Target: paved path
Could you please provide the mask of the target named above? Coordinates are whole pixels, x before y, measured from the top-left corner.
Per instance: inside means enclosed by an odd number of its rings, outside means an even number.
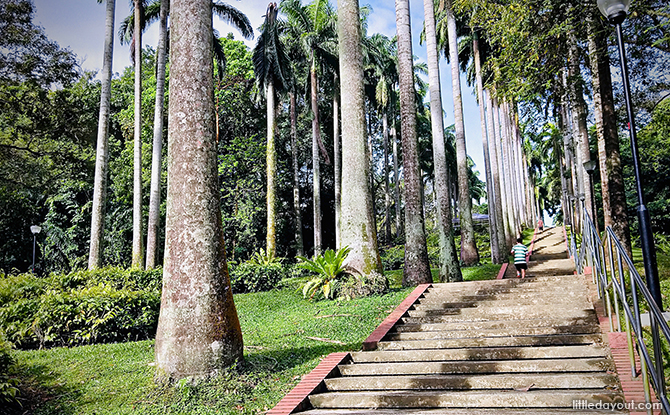
[[[331,355],[268,414],[286,414],[301,411],[306,415],[373,414],[498,414],[578,414],[629,413],[610,409],[606,405],[621,404],[625,401],[609,348],[605,345],[584,277],[574,275],[574,263],[568,258],[561,228],[546,229],[537,236],[526,279],[512,278],[497,280],[429,285],[419,287],[364,343],[365,351]]]

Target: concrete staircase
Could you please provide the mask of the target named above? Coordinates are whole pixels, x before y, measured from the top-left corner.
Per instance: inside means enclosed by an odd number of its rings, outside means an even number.
[[[570,414],[629,413],[610,409],[602,404],[625,403],[608,349],[602,345],[602,336],[594,310],[588,299],[583,277],[574,275],[541,276],[563,271],[569,260],[539,257],[544,263],[531,264],[528,278],[442,284],[435,284],[424,293],[378,345],[377,350],[353,352],[349,361],[340,364],[332,377],[325,379],[320,392],[307,397],[313,409],[301,413],[312,415],[361,414],[500,414]]]

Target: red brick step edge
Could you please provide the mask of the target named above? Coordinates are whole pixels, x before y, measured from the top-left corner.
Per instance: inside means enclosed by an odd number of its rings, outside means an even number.
[[[350,360],[350,355],[347,351],[346,352],[332,353],[320,362],[318,366],[309,373],[303,377],[301,381],[271,410],[265,413],[268,415],[287,415],[308,409],[308,396],[320,390],[323,386],[323,380],[329,377],[337,376],[339,372],[336,367]],[[432,284],[423,284],[416,287],[410,294],[373,332],[363,343],[363,350],[373,350],[377,348],[377,345],[390,330]]]

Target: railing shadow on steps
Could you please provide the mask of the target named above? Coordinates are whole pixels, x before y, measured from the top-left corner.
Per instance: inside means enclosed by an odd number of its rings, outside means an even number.
[[[665,414],[670,414],[670,403],[668,402],[664,369],[670,362],[664,362],[661,341],[663,335],[666,343],[670,343],[670,329],[654,299],[626,250],[611,228],[607,227],[604,235],[601,239],[586,209],[583,209],[581,244],[577,247],[578,236],[571,232],[570,239],[570,249],[573,254],[578,273],[582,273],[590,265],[594,283],[597,287],[599,298],[603,301],[609,322],[611,331],[622,332],[621,316],[623,316],[633,379],[638,376],[635,360],[635,349],[640,357],[640,369],[643,379],[646,402],[651,403],[650,383]],[[645,342],[641,310],[644,306],[649,313],[652,354]]]

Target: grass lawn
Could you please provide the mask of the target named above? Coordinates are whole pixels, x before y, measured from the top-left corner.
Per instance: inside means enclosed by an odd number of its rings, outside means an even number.
[[[33,414],[228,414],[256,414],[271,408],[289,391],[324,357],[332,352],[359,350],[362,342],[397,305],[411,292],[412,288],[399,288],[403,270],[387,272],[392,288],[387,295],[346,301],[330,301],[310,302],[302,298],[300,293],[290,288],[268,292],[235,295],[235,301],[241,321],[245,345],[245,361],[236,369],[232,369],[218,377],[195,386],[184,383],[174,387],[156,385],[153,381],[154,341],[145,341],[14,352],[17,362],[12,374],[21,380],[24,410]],[[501,266],[488,264],[463,269],[464,278],[468,280],[493,279]]]

